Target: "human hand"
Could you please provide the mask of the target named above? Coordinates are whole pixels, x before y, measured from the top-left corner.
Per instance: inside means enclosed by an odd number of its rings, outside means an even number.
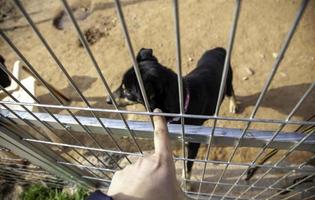
[[[187,199],[180,188],[176,178],[175,166],[173,161],[171,148],[168,133],[168,129],[166,123],[165,118],[161,116],[154,116],[153,119],[155,128],[154,135],[154,142],[155,150],[154,154],[138,159],[136,163],[128,166],[122,170],[115,173],[108,191],[108,195],[112,196],[114,200],[162,200],[180,200]],[[162,112],[158,109],[155,109],[154,112]]]

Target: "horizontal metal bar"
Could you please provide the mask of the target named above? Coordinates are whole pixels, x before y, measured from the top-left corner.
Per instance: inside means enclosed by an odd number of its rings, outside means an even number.
[[[12,183],[12,184],[17,183],[21,184],[22,183],[28,183],[26,184],[35,183],[44,183],[49,186],[56,186],[63,187],[68,184],[67,183],[67,182],[60,181],[60,182],[55,181],[51,181],[43,179],[27,179],[19,177],[11,177],[0,175],[0,179],[5,180],[5,184]]]
[[[39,140],[33,139],[24,138],[23,140],[30,142],[37,143],[52,145],[64,147],[68,147],[73,148],[82,149],[94,151],[105,152],[110,153],[114,153],[119,154],[132,156],[143,157],[143,154],[133,153],[118,151],[111,150],[96,148],[83,146],[67,144],[63,143],[58,143],[46,141]]]
[[[195,192],[189,191],[184,191],[189,197],[193,199],[197,199],[197,198],[202,200],[205,199],[209,199],[210,195],[212,200],[218,200],[222,198],[224,196],[215,194],[211,196],[210,194],[208,193]],[[226,197],[225,199],[229,200],[233,200],[237,197],[231,196]],[[239,199],[242,200],[249,200],[245,198],[241,198],[243,199]]]
[[[221,181],[221,182],[204,181],[187,179],[186,181],[189,182],[193,182],[205,184],[214,185],[228,186],[232,186],[234,184],[232,183],[226,183]],[[266,187],[260,186],[255,186],[252,188],[257,189],[265,189],[267,188],[273,190],[283,190],[283,188],[268,187],[267,185]],[[236,187],[248,187],[248,185],[241,184],[237,184]],[[288,189],[288,191],[293,191],[292,189]]]
[[[11,133],[10,134],[7,130],[0,126],[0,139],[1,145],[7,148],[9,148],[17,154],[18,156],[23,157],[27,157],[30,161],[31,162],[38,166],[39,166],[53,174],[59,175],[59,177],[63,177],[70,181],[75,181],[86,187],[92,187],[95,185],[91,182],[86,182],[88,181],[83,182],[77,174],[71,171],[71,172],[66,168],[57,166],[52,164],[53,162],[53,158],[49,158],[49,157],[33,147],[29,144],[19,138]]]
[[[293,170],[296,172],[301,172],[306,173],[311,172],[315,172],[315,168],[310,166],[305,166],[302,168],[296,168],[299,166],[282,166],[270,164],[262,164],[264,165],[253,163],[240,163],[223,161],[213,160],[205,160],[184,158],[180,157],[177,157],[173,159],[176,160],[181,160],[192,161],[198,163],[209,163],[219,165],[230,165],[234,166],[251,167],[268,168],[267,169],[271,168],[277,170]]]
[[[313,186],[312,186],[306,189],[295,194],[296,195],[303,192],[308,192],[315,189],[315,185]],[[315,199],[315,192],[312,192],[314,193],[309,196],[303,199],[306,200],[310,200]]]
[[[296,167],[286,167],[282,166],[264,165],[259,165],[259,167],[264,168],[269,168],[285,170],[295,170],[295,173],[299,173],[300,171],[300,174],[313,173],[315,172],[315,169],[312,167],[305,167],[301,169],[296,169]],[[101,167],[97,167],[84,165],[70,163],[66,162],[62,162],[58,161],[57,163],[67,165],[76,166],[80,168],[88,168],[94,170],[99,170],[113,172],[113,173],[117,171],[117,170],[110,169]],[[193,159],[175,158],[174,157],[175,162],[177,160],[181,160],[197,162],[205,162],[213,164],[222,164],[226,165],[228,163],[223,161],[218,161],[208,160],[208,161]],[[236,166],[244,166],[242,167],[248,166],[252,166],[248,163],[229,163],[229,165]]]
[[[6,158],[0,157],[0,161],[1,163],[4,159],[5,160],[9,162],[18,162],[25,161],[25,159],[17,158],[18,159],[12,158],[8,158],[10,157]]]
[[[86,176],[82,176],[82,178],[93,180],[102,181],[102,182],[111,183],[111,180],[105,179],[94,177]]]
[[[81,168],[87,168],[93,170],[99,170],[109,172],[116,173],[114,172],[119,171],[117,170],[109,169],[101,167],[97,167],[84,165],[75,164],[66,162],[59,162],[59,161],[56,163],[64,165],[75,166]]]
[[[293,184],[288,187],[281,190],[271,196],[267,197],[269,198],[265,200],[267,200],[271,199],[279,195],[283,192],[288,190],[289,189],[293,188],[298,185],[302,183],[306,180],[315,176],[315,173],[311,174],[299,181]]]
[[[12,164],[6,165],[0,164],[0,170],[5,170],[10,172],[14,171],[14,173],[29,174],[37,173],[35,174],[38,175],[46,175],[51,176],[51,174],[50,174],[46,171],[44,171],[38,168],[37,169],[31,168],[27,168],[19,166],[20,165]]]
[[[283,120],[271,119],[247,118],[215,116],[200,115],[190,114],[186,114],[164,113],[142,112],[138,111],[118,110],[109,109],[97,108],[84,107],[68,106],[59,105],[45,104],[34,103],[5,101],[0,101],[0,104],[15,105],[21,105],[38,107],[45,108],[50,108],[63,110],[66,109],[72,110],[87,111],[103,112],[108,113],[120,113],[125,114],[146,115],[154,116],[155,115],[169,117],[182,117],[186,118],[203,119],[214,119],[230,121],[253,122],[262,123],[281,124],[286,123],[284,124],[306,125],[315,125],[315,121],[303,121],[287,120],[289,121]]]
[[[302,168],[298,168],[295,166],[288,166],[290,167],[284,166],[278,166],[267,164],[263,165],[248,163],[236,163],[223,161],[207,160],[191,159],[180,157],[174,157],[174,160],[182,160],[191,161],[199,163],[203,163],[220,164],[227,165],[227,164],[235,166],[241,166],[245,167],[247,166],[265,168],[269,168],[285,170],[293,170],[296,172],[301,172],[305,173],[310,172],[315,172],[315,168],[306,166]],[[32,142],[39,143],[58,146],[65,147],[83,149],[88,149],[94,151],[107,152],[113,154],[121,154],[131,156],[140,157],[144,156],[142,154],[125,152],[109,150],[102,149],[89,147],[74,145],[69,144],[57,143],[32,139],[23,139],[30,142]],[[89,168],[104,170],[108,170],[110,169],[99,167],[92,167],[92,166]],[[84,165],[72,164],[74,166],[79,166],[83,168],[87,166]],[[58,160],[58,163],[65,164],[64,162],[59,162]]]
[[[213,140],[215,146],[221,146],[223,147],[234,146],[236,142],[240,139],[242,131],[240,129],[220,128],[216,128]],[[274,132],[270,131],[250,130],[242,140],[240,147],[262,147],[268,143]],[[209,133],[213,129],[209,127],[186,125],[185,124],[186,136],[185,140],[189,142],[194,142],[207,143],[209,140]],[[304,135],[299,133],[291,133],[281,132],[269,146],[269,148],[288,149],[289,147],[302,139]],[[151,138],[153,137],[151,125],[147,122],[129,121],[130,129],[134,131],[136,137],[143,138]],[[128,131],[124,128],[124,123],[120,120],[101,118],[103,124],[111,130],[112,134],[119,137],[124,136],[128,137],[129,135]],[[67,115],[57,115],[56,113],[55,117],[70,130],[74,132],[74,134],[80,134],[82,130],[73,118]],[[78,117],[76,118],[85,126],[95,134],[102,134],[103,132],[102,128],[95,118],[87,117]],[[48,124],[53,128],[57,130],[64,130],[49,114],[43,113],[33,113],[44,122]],[[298,146],[297,150],[315,152],[315,136],[310,136],[302,145]],[[181,133],[181,129],[180,125],[173,124],[169,124],[169,130],[171,138],[176,140],[180,140],[182,136]],[[23,111],[15,111],[22,119],[26,119],[35,125],[40,127],[43,126],[28,113]],[[15,123],[23,125],[23,122],[18,118],[5,110],[1,110],[0,113],[14,121]]]

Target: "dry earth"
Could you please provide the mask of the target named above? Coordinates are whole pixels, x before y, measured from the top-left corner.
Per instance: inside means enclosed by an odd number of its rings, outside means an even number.
[[[237,114],[229,114],[227,101],[223,103],[220,115],[238,117],[249,117],[262,88],[269,74],[278,52],[294,18],[301,1],[293,0],[270,0],[262,1],[243,1],[231,61],[234,72],[234,78],[233,82],[240,108]],[[45,38],[82,92],[87,98],[93,107],[102,108],[114,108],[105,103],[106,91],[93,66],[91,61],[85,51],[81,46],[73,26],[63,14],[61,2],[53,0],[22,1],[28,12]],[[315,79],[315,11],[315,1],[310,1],[307,8],[268,92],[261,105],[256,116],[258,118],[284,119],[308,87]],[[111,88],[115,89],[120,83],[122,75],[131,65],[131,61],[115,11],[114,2],[105,0],[70,1],[81,28],[85,32],[94,55]],[[180,19],[183,75],[194,69],[199,58],[205,50],[220,46],[226,47],[231,23],[234,5],[232,0],[186,0],[180,2]],[[125,16],[133,46],[136,52],[143,47],[152,48],[160,63],[174,70],[176,65],[176,52],[172,2],[164,0],[127,0],[122,3]],[[52,84],[61,91],[70,96],[72,100],[70,106],[86,106],[67,81],[65,77],[31,29],[24,18],[6,1],[2,0],[0,26],[45,80]],[[315,113],[315,94],[314,90],[294,116],[293,119],[299,120],[306,119]],[[0,39],[0,52],[7,60],[7,66],[12,66],[17,57],[4,41]],[[256,154],[258,150],[249,148],[238,151],[235,157],[235,161],[250,161]],[[226,160],[229,156],[230,148],[214,148],[211,154],[211,159],[220,160]],[[37,87],[36,94],[42,103],[56,104],[44,87]],[[243,128],[246,124],[238,122],[219,121],[219,126],[224,127]],[[250,128],[269,130],[275,130],[276,125],[255,123]],[[289,161],[298,163],[304,160],[309,154],[300,152],[299,156],[289,156]],[[144,110],[143,106],[139,105],[125,107],[129,110]],[[128,119],[137,120],[149,120],[145,117],[128,115]],[[144,149],[152,149],[151,141],[142,141]],[[57,17],[64,22],[58,24],[58,30],[53,25],[53,20]],[[102,117],[118,118],[115,114],[102,114]],[[285,131],[294,131],[297,126],[286,126]],[[76,112],[77,115],[92,116],[86,112]],[[132,148],[128,142],[123,146],[127,150]],[[199,152],[200,158],[204,154],[206,147]],[[210,126],[213,122],[207,121],[204,126]]]

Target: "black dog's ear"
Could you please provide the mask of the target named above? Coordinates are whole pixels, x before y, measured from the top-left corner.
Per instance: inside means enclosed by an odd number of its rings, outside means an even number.
[[[153,50],[151,49],[141,48],[140,51],[139,50],[136,60],[137,58],[137,62],[146,61],[157,61],[156,57],[153,54]]]
[[[3,64],[5,64],[5,60],[1,54],[0,55],[0,62]]]

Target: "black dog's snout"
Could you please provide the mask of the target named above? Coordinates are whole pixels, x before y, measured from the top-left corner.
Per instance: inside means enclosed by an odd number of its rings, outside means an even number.
[[[112,104],[112,101],[109,95],[108,97],[107,95],[106,100],[107,105],[108,104]]]

